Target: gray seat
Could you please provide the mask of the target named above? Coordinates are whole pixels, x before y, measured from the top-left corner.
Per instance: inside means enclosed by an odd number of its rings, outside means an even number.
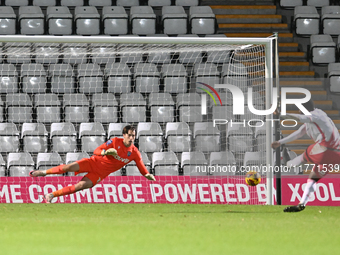
[[[3,122],[4,120],[4,111],[5,107],[4,109],[4,103],[0,97],[0,122]]]
[[[177,104],[177,110],[179,110],[179,120],[182,122],[200,122],[202,121],[201,108],[201,102],[199,94],[195,93],[184,93],[182,94],[178,94],[177,97],[176,106]]]
[[[122,113],[122,122],[134,123],[141,122],[145,122],[146,120],[146,101],[140,93],[123,93],[120,98],[120,105]]]
[[[302,6],[303,4],[303,0],[280,0],[280,6],[284,8],[293,8],[297,6]]]
[[[150,110],[151,116],[151,122],[170,122],[174,121],[174,114],[175,104],[170,94],[168,93],[150,93],[148,100],[148,105]]]
[[[56,166],[64,164],[63,163],[63,161],[60,155],[59,154],[54,152],[55,153],[38,153],[36,163],[36,169],[39,170],[46,170]],[[61,176],[59,175],[51,175],[54,176]]]
[[[27,0],[4,0],[4,4],[7,6],[27,6],[29,5],[29,1]]]
[[[233,111],[231,106],[227,105],[222,105],[216,104],[218,105],[212,105],[212,111],[213,119],[215,120],[219,119],[223,120],[227,120],[229,121],[231,120],[236,121],[237,117],[237,115],[233,115]],[[222,99],[222,93],[219,93]]]
[[[19,132],[16,125],[13,123],[0,123],[0,152],[4,153],[13,152],[18,152],[20,143],[19,142]]]
[[[27,94],[23,93],[20,93],[16,94],[7,94],[6,96],[7,116],[8,114],[7,120],[8,122],[23,123],[28,122],[32,122],[32,103],[30,98]]]
[[[310,6],[320,7],[329,6],[331,4],[330,1],[331,0],[307,0],[307,5]]]
[[[89,122],[89,102],[85,95],[83,94],[64,94],[63,97],[63,104],[65,117],[65,121],[68,122],[78,123],[85,122]]]
[[[6,43],[5,47],[7,52],[6,51],[7,59],[7,63],[15,64],[30,63],[31,61],[31,53],[30,44],[28,43],[15,42],[13,43]]]
[[[224,85],[225,84],[230,84],[235,86],[239,88],[244,92],[248,92],[248,82],[249,78],[248,77],[248,73],[247,69],[245,65],[241,63],[237,63],[233,64],[223,64],[221,74],[221,79]]]
[[[194,125],[194,129],[195,149],[196,151],[209,152],[214,152],[220,151],[220,132],[217,128],[216,126],[213,126],[213,122],[195,122]]]
[[[156,15],[153,11],[153,9],[149,6],[132,6],[130,12],[130,21],[132,30],[132,34],[141,35],[145,35],[156,34]]]
[[[42,64],[36,63],[33,63],[29,64],[22,64],[21,66],[21,70],[22,88],[24,93],[41,93],[45,92],[46,88],[47,77],[46,76],[46,72]]]
[[[183,170],[183,174],[186,176],[206,176],[208,175],[208,171],[206,170],[208,162],[207,161],[203,152],[199,152],[195,151],[196,152],[183,152],[181,155],[181,166]]]
[[[64,43],[61,48],[64,56],[63,59],[63,63],[70,64],[78,64],[87,63],[87,56],[88,52],[87,47],[87,43]]]
[[[319,26],[320,16],[314,6],[296,6],[294,10],[294,18],[296,33],[297,35],[308,36],[314,34],[319,34]]]
[[[62,123],[52,123],[51,126],[50,136],[51,142],[51,151],[56,152],[62,153],[73,152],[77,151],[77,146],[76,133],[75,128],[73,124],[69,122],[64,122]]]
[[[61,0],[61,4],[59,5],[64,6],[84,6],[84,0]]]
[[[139,0],[117,0],[116,2],[117,6],[131,7],[132,6],[139,6]]]
[[[154,7],[170,6],[171,4],[171,0],[148,0],[148,5]]]
[[[21,34],[30,35],[41,35],[45,33],[44,22],[45,24],[44,15],[40,7],[38,6],[20,6],[19,9],[19,13],[18,20],[20,27],[20,32]]]
[[[0,93],[14,93],[18,92],[18,73],[16,70],[15,66],[12,64],[0,64],[0,74],[1,80],[0,89]]]
[[[140,176],[141,174],[137,166],[136,165],[135,161],[130,161],[126,166],[126,175],[129,176]],[[145,166],[150,173],[150,161],[146,153],[144,152],[140,152],[141,154],[142,160]]]
[[[55,64],[59,62],[60,56],[60,48],[58,43],[35,43],[34,46],[35,61],[36,63],[47,64]]]
[[[46,14],[46,18],[48,29],[48,34],[53,35],[71,35],[73,30],[72,28],[73,24],[73,17],[68,7],[66,6],[49,6],[47,9]]]
[[[115,93],[127,93],[131,92],[131,73],[130,69],[126,64],[122,63],[115,63],[111,64],[108,64],[105,69],[105,75],[107,79],[108,87],[108,92]]]
[[[133,64],[142,62],[143,58],[143,54],[145,53],[144,46],[141,44],[118,44],[117,49],[117,53],[120,59],[120,63]],[[131,37],[140,37],[137,35],[120,35],[118,36]]]
[[[131,124],[127,123],[110,123],[108,129],[108,139],[110,139],[114,137],[118,137],[123,138],[122,132],[124,127]]]
[[[89,0],[89,6],[112,6],[112,1],[110,0]],[[105,9],[104,7],[103,9]]]
[[[321,23],[323,28],[323,34],[335,35],[339,35],[340,33],[340,6],[323,6],[322,9]]]
[[[34,98],[35,98],[34,103],[36,109],[37,121],[38,122],[49,123],[56,122],[60,122],[61,120],[60,115],[61,117],[60,106],[61,108],[61,103],[56,94],[36,94]]]
[[[330,35],[313,35],[310,37],[311,51],[311,61],[315,64],[325,64],[332,63],[336,62],[336,43],[335,43]]]
[[[199,64],[195,65],[194,70],[194,74],[196,78],[196,84],[198,87],[199,83],[202,83],[207,84],[213,87],[214,87],[215,84],[220,84],[220,73],[218,70],[216,65],[212,63],[205,63],[203,64]],[[203,91],[201,90],[197,90],[195,91],[200,93]]]
[[[166,125],[166,130],[165,139],[167,140],[168,148],[169,151],[178,152],[186,152],[191,151],[191,138],[192,134],[188,124],[184,122],[168,122]]]
[[[159,92],[160,76],[160,74],[158,70],[156,65],[152,63],[140,63],[136,65],[135,66],[134,71],[134,75],[136,88],[136,92],[142,93]]]
[[[212,63],[221,64],[225,63],[229,63],[230,59],[230,51],[225,48],[224,46],[220,45],[220,49],[216,44],[213,50],[211,50],[209,49],[206,54],[207,54],[207,61],[205,62]],[[204,36],[208,38],[215,38],[220,37],[226,38],[226,35],[224,34],[208,34]]]
[[[25,177],[29,176],[29,172],[33,170],[34,168],[34,162],[32,157],[29,153],[25,152],[21,152],[23,153],[9,153],[7,157],[7,169],[9,173],[9,176],[14,177]]]
[[[116,60],[116,44],[109,44],[95,43],[91,43],[90,46],[91,55],[92,61],[93,63],[102,65],[103,64],[110,64],[115,62]]]
[[[43,152],[47,152],[48,146],[48,134],[44,124],[40,123],[23,123],[22,127],[21,138],[23,142],[23,149],[25,152],[36,153]]]
[[[75,25],[75,30],[76,34],[81,35],[96,35],[100,34],[100,16],[97,10],[94,6],[76,6],[75,9],[74,19]]]
[[[165,44],[159,44],[156,49],[154,48],[150,49],[148,52],[148,57],[147,62],[157,64],[155,65],[169,64],[171,61],[171,52],[173,45]],[[155,35],[148,35],[146,36],[155,37],[168,37],[168,35],[162,34],[157,34]]]
[[[266,132],[267,134],[266,126],[264,125],[260,126],[261,122],[259,122],[255,128],[255,132],[256,150],[259,151],[266,151]]]
[[[58,1],[55,0],[33,0],[33,6],[56,6],[57,4],[56,2]]]
[[[185,9],[181,6],[166,6],[162,7],[162,20],[163,30],[164,34],[172,35],[185,34],[187,33],[187,21],[188,17],[184,10]]]
[[[162,67],[161,73],[162,77],[164,80],[164,92],[173,93],[183,93],[187,91],[187,77],[188,75],[183,64],[164,64]]]
[[[199,5],[199,0],[176,0],[175,3],[175,5],[180,6],[195,6]]]
[[[191,6],[189,10],[189,20],[191,32],[193,34],[215,34],[215,22],[216,18],[210,6]]]
[[[14,12],[13,8],[10,6],[1,6],[0,9],[0,34],[5,35],[11,35],[16,34],[16,15]]]
[[[243,122],[239,123],[233,122],[235,123],[228,122],[227,135],[229,150],[230,151],[237,153],[243,153],[247,151],[252,151],[254,150],[253,145],[253,133],[252,129],[248,126],[243,126]]]
[[[118,103],[114,95],[110,93],[102,93],[100,94],[94,94],[92,97],[92,104],[94,116],[94,121],[97,122],[105,123],[116,122],[118,121]]]
[[[266,163],[266,154],[263,152],[246,152],[244,156],[243,166],[245,167],[249,166],[247,167],[255,166],[254,170],[261,170],[261,168],[258,168],[258,166],[267,164]],[[256,171],[258,172],[262,175],[262,171]]]
[[[71,93],[75,92],[74,81],[74,73],[72,68],[70,64],[50,64],[48,72],[48,76],[51,77],[51,91],[54,93]]]
[[[99,64],[79,64],[77,67],[77,74],[79,85],[79,92],[82,93],[99,93],[103,92],[103,73],[100,68]]]
[[[167,152],[154,152],[152,155],[152,167],[156,176],[178,176],[179,174],[179,162],[175,153],[171,151]]]
[[[209,165],[214,167],[211,167],[209,173],[216,176],[226,176],[235,175],[236,169],[236,160],[232,152],[228,151],[225,151],[221,152],[211,152],[210,157]]]
[[[192,46],[188,46],[184,44],[179,44],[175,46],[179,54],[179,56],[178,58],[180,63],[187,64],[197,64],[202,62],[202,56],[203,50],[198,48],[193,48]],[[195,34],[185,34],[183,35],[178,35],[178,37],[184,37],[199,38],[199,36]]]
[[[106,134],[102,124],[98,122],[94,122],[92,123],[81,123],[79,129],[79,138],[81,142],[81,150],[85,152],[90,152],[92,153],[97,147],[101,145],[105,142]]]
[[[137,133],[136,138],[138,139],[139,145],[139,150],[147,153],[152,152],[158,152],[162,150],[163,141],[163,133],[161,128],[159,124],[154,122],[139,122],[137,128]]]
[[[123,35],[128,34],[128,16],[123,6],[111,6],[109,7],[103,8],[102,15],[102,21],[104,30],[104,34],[111,35]]]
[[[330,63],[328,66],[328,75],[330,86],[330,91],[334,93],[340,93],[340,63]]]
[[[0,177],[5,177],[6,175],[6,163],[3,158],[1,154],[0,155]]]

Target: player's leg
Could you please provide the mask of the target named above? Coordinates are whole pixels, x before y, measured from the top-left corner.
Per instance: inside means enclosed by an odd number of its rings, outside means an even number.
[[[73,163],[66,165],[61,165],[51,168],[47,170],[40,170],[32,171],[30,172],[30,176],[33,177],[44,176],[52,174],[62,174],[68,172],[75,172],[79,171],[79,165],[77,162],[73,162]]]

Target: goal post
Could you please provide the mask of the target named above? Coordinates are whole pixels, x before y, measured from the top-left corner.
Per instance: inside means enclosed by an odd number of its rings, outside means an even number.
[[[162,187],[164,196],[171,192],[170,198],[164,201],[173,202],[179,176],[190,177],[193,182],[211,202],[220,199],[220,203],[227,203],[233,193],[248,204],[274,204],[274,176],[272,171],[263,171],[263,166],[270,170],[274,165],[273,151],[271,147],[274,135],[273,114],[257,115],[251,109],[262,111],[272,108],[273,102],[278,96],[277,82],[273,82],[278,74],[277,36],[262,38],[192,37],[86,36],[38,36],[8,35],[0,37],[2,52],[1,76],[6,78],[7,83],[0,90],[2,101],[6,102],[4,123],[15,123],[20,134],[18,146],[0,152],[7,164],[5,172],[7,177],[23,177],[26,170],[19,169],[11,170],[9,153],[30,153],[36,168],[41,166],[42,153],[58,153],[63,163],[67,163],[67,157],[71,157],[69,153],[86,153],[91,156],[94,148],[112,137],[121,135],[121,127],[127,123],[137,126],[137,145],[148,163],[148,168],[165,183],[176,183],[171,186],[150,186],[149,194],[155,203]],[[30,132],[27,123],[42,123],[48,133],[45,144],[39,140],[39,146],[33,148],[25,138]],[[245,169],[257,169],[265,180],[262,184],[266,194],[266,200],[255,198],[264,192],[258,187],[245,188],[244,183]],[[71,123],[69,127],[72,131],[65,148],[56,138],[62,128],[60,123]],[[113,175],[137,177],[132,165]],[[216,167],[225,164],[235,166],[236,171],[216,173]],[[210,179],[212,184],[205,192],[204,177]],[[15,94],[27,94],[27,105],[25,96],[18,98]],[[21,103],[7,102],[11,97],[13,101],[20,99]],[[227,195],[228,188],[236,190]],[[245,167],[254,165],[258,168]],[[246,200],[249,193],[251,198]]]

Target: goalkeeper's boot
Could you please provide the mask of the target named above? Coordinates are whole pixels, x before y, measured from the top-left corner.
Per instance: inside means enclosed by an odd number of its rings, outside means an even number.
[[[43,197],[43,201],[46,203],[51,203],[51,202],[54,197],[52,193],[48,193],[50,194],[45,194]]]
[[[33,170],[29,172],[29,176],[31,177],[46,176],[46,171],[34,170]]]
[[[282,211],[286,212],[299,212],[305,209],[305,205],[301,204],[296,205],[298,206],[293,206],[287,207]]]

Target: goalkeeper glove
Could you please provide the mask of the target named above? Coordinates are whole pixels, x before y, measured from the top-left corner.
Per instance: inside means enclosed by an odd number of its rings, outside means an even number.
[[[117,155],[117,153],[116,149],[112,148],[111,148],[107,150],[102,150],[101,154],[102,156],[107,155],[113,155],[111,156],[116,155]]]
[[[156,181],[155,177],[151,174],[147,174],[143,176],[145,177],[149,180],[154,181]]]

